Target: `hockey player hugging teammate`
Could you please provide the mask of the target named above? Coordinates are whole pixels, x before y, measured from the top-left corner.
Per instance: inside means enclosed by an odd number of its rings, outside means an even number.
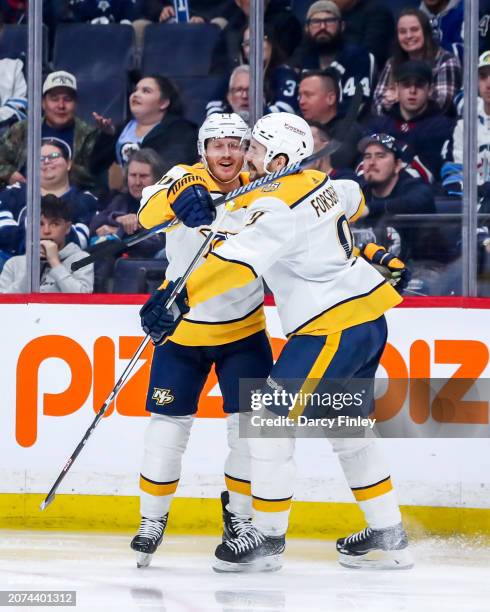
[[[364,198],[358,185],[350,181],[332,181],[322,172],[307,170],[298,174],[287,176],[238,200],[245,206],[246,217],[243,229],[215,248],[189,278],[183,295],[193,309],[210,303],[228,291],[253,286],[261,276],[273,291],[283,329],[288,340],[270,374],[269,381],[298,379],[303,382],[299,390],[312,389],[312,381],[367,379],[373,378],[386,342],[387,328],[384,313],[401,301],[400,296],[369,263],[354,255],[349,223],[360,215],[364,206]],[[268,438],[249,438],[253,519],[242,534],[227,540],[217,547],[215,569],[221,571],[271,570],[280,567],[293,491],[294,469],[294,436]],[[388,470],[374,439],[337,437],[330,441],[368,525],[365,530],[337,541],[341,563],[350,567],[408,567],[412,564],[397,502]],[[246,159],[252,180],[312,155],[313,143],[310,128],[302,118],[286,113],[263,116],[255,125]],[[179,321],[155,306],[168,300],[169,290],[164,286],[142,314],[143,327],[157,335],[180,330]],[[307,404],[292,406],[294,414],[307,414]],[[199,199],[193,198],[188,210],[200,209]],[[184,223],[188,223],[188,213],[174,211]]]

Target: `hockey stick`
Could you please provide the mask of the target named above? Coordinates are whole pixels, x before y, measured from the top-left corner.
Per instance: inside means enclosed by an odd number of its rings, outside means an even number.
[[[212,243],[221,226],[223,220],[227,213],[235,208],[234,199],[286,176],[297,173],[307,168],[318,159],[333,153],[341,146],[340,142],[333,140],[316,153],[298,162],[261,178],[231,192],[216,200],[214,205],[219,206],[224,203],[223,209],[214,221],[206,238],[181,278],[176,284],[165,305],[165,310],[170,308],[184,287],[187,280],[201,258]],[[141,355],[149,343],[151,338],[148,334],[143,340],[114,387],[72,454],[65,464],[61,472],[39,508],[44,511],[53,500],[59,486],[107,410],[128,378]],[[357,110],[351,102],[348,115],[357,116]],[[156,233],[156,227],[144,234]]]
[[[116,255],[124,251],[128,248],[136,244],[157,233],[173,227],[181,223],[175,218],[155,226],[149,230],[143,231],[121,240],[108,240],[99,244],[96,244],[87,256],[71,264],[71,270],[76,271],[92,263],[100,258]]]
[[[291,165],[234,190],[213,201],[213,204],[217,207],[239,197],[264,186],[282,177],[299,172],[315,161],[333,153],[341,146],[341,143],[335,140],[331,140],[328,144],[316,153],[301,161]],[[103,243],[97,247],[86,257],[75,262],[71,266],[71,270],[75,271],[93,262],[100,257],[114,255],[134,245],[159,232],[172,227],[180,223],[177,219],[176,219],[157,225],[152,228],[120,241],[111,240]]]

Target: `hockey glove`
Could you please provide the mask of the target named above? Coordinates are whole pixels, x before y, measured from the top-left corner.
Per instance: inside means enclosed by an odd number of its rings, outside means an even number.
[[[164,307],[178,281],[170,281],[164,289],[157,289],[140,310],[141,324],[144,332],[150,335],[154,344],[159,344],[168,336],[172,335],[182,318],[190,309],[187,303],[187,293],[185,287],[168,310]]]
[[[180,220],[188,227],[198,227],[204,225],[210,225],[216,216],[216,211],[211,197],[208,191],[204,179],[196,175],[185,175],[174,183],[170,188],[167,195],[168,201],[176,216]]]
[[[361,251],[361,256],[375,266],[388,281],[393,286],[400,292],[407,286],[411,276],[410,272],[402,261],[393,255],[387,252],[384,247],[373,243],[368,243]]]

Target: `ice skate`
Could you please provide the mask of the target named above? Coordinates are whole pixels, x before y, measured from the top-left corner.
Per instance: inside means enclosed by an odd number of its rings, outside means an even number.
[[[336,548],[339,553],[339,563],[345,567],[359,569],[410,569],[413,565],[413,559],[408,548],[408,538],[401,523],[392,527],[379,530],[374,530],[368,527],[361,531],[345,538],[341,538],[337,540]]]
[[[241,536],[226,541],[217,547],[215,553],[217,560],[212,568],[217,572],[247,572],[272,571],[279,570],[282,565],[281,555],[285,549],[285,536],[272,537],[265,535],[251,524],[248,530]]]
[[[138,532],[132,540],[130,545],[132,549],[138,553],[137,560],[137,567],[140,568],[149,566],[151,562],[152,556],[162,541],[168,518],[168,512],[162,519],[156,520],[142,517],[140,526]]]
[[[247,517],[247,518],[240,517],[226,509],[229,502],[229,492],[224,490],[221,494],[221,498],[223,522],[223,529],[222,542],[239,537],[251,528],[251,519]]]

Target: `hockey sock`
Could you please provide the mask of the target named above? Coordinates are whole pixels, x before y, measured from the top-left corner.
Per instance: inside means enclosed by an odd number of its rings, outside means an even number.
[[[193,421],[193,416],[181,416],[177,417],[152,414],[145,433],[144,442],[144,453],[142,469],[140,477],[140,511],[142,516],[152,519],[161,519],[169,510],[171,501],[177,488],[181,472],[182,457],[187,445]]]
[[[229,499],[228,510],[234,514],[242,518],[252,518],[252,505],[250,475],[250,456],[248,439],[239,437],[239,414],[235,413],[227,416],[227,436],[229,451],[224,467],[225,475],[225,481],[229,494]]]
[[[384,458],[375,439],[371,438],[331,438],[330,442],[338,457],[345,476],[355,498],[364,514],[367,524],[373,529],[383,529],[398,524],[402,520],[396,496]]]
[[[277,536],[284,535],[287,530],[293,492],[293,484],[295,472],[295,466],[293,458],[294,448],[294,438],[250,438],[249,443],[251,456],[252,502],[254,513],[253,524],[264,534],[270,536]]]

